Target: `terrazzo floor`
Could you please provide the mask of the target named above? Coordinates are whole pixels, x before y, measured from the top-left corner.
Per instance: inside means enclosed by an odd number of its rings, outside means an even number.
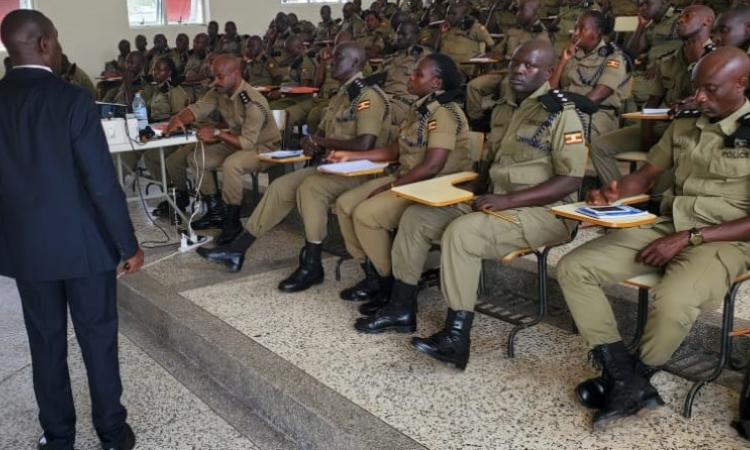
[[[224,450],[257,449],[255,445],[227,423],[127,338],[120,335],[120,359],[124,390],[123,403],[128,410],[128,420],[137,434],[137,450],[194,450],[199,449]],[[38,413],[33,392],[29,351],[15,284],[12,280],[0,276],[0,406],[0,450],[16,450],[36,448],[36,441],[41,433],[37,417]],[[90,402],[82,359],[75,339],[69,339],[70,347],[69,363],[78,419],[76,450],[101,449],[90,421]]]
[[[590,433],[590,413],[576,405],[571,392],[577,382],[594,373],[586,364],[586,350],[580,338],[544,324],[521,334],[517,342],[517,357],[511,361],[504,357],[504,343],[510,326],[479,314],[474,325],[472,358],[468,368],[464,373],[437,363],[412,350],[408,344],[409,336],[395,334],[363,335],[353,331],[352,324],[357,315],[355,305],[338,299],[337,292],[359,278],[358,270],[352,262],[344,266],[342,282],[329,281],[300,294],[281,294],[275,290],[276,283],[290,272],[289,268],[239,277],[234,280],[183,292],[184,296],[400,431],[431,449],[684,449],[747,449],[749,444],[738,439],[729,424],[736,413],[737,394],[721,386],[709,385],[696,402],[693,419],[686,420],[678,413],[688,386],[686,381],[666,373],[656,374],[654,382],[668,404],[644,420],[633,420],[608,433]],[[442,325],[445,310],[438,291],[432,288],[421,293],[419,335],[431,334]],[[331,281],[335,258],[324,261]]]

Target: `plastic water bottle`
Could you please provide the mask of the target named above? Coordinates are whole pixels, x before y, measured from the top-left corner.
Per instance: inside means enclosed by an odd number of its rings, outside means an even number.
[[[135,94],[135,97],[133,101],[132,108],[134,114],[137,121],[139,131],[143,130],[148,127],[148,113],[145,101],[142,96],[140,92]]]

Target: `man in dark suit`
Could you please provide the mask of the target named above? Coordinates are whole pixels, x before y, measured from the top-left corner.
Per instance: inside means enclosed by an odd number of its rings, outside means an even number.
[[[121,187],[118,183],[92,95],[58,78],[62,54],[55,27],[49,19],[37,11],[17,10],[7,15],[0,26],[0,36],[14,67],[0,82],[0,212],[0,275],[16,278],[31,350],[34,388],[40,412],[39,417],[44,433],[39,441],[39,449],[73,449],[76,421],[67,363],[67,313],[69,309],[88,374],[94,426],[104,449],[131,449],[134,445],[134,434],[125,421],[126,411],[119,401],[122,391],[118,360],[118,321],[116,305],[116,271],[120,261],[125,261],[121,271],[133,274],[143,265],[143,253],[138,246]]]

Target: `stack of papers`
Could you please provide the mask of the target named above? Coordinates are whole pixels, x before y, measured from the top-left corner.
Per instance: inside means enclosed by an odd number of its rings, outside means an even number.
[[[650,213],[627,205],[609,205],[607,206],[592,206],[580,207],[576,209],[576,212],[591,217],[601,219],[626,218],[630,219],[634,218],[650,216]]]
[[[299,157],[303,155],[303,150],[277,150],[279,151],[267,152],[261,154],[268,158],[280,160]]]
[[[351,161],[347,162],[321,165],[318,168],[319,171],[331,174],[346,175],[350,176],[362,173],[376,173],[385,169],[388,165],[388,163],[375,163],[368,160],[359,160],[355,161]]]
[[[669,108],[643,108],[642,113],[642,114],[647,115],[668,115],[669,111],[670,111]]]

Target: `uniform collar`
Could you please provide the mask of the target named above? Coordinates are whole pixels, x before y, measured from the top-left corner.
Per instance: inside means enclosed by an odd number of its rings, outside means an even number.
[[[578,59],[582,59],[592,54],[594,54],[598,52],[601,48],[606,46],[606,42],[602,39],[592,51],[588,53],[585,52],[581,49],[577,50],[576,53],[575,57]]]
[[[234,101],[240,94],[241,92],[250,90],[248,88],[250,87],[248,83],[243,79],[237,89],[230,97],[230,99]]]
[[[446,91],[440,90],[433,93],[427,95],[417,100],[414,104],[415,107],[418,108],[423,105],[432,101],[438,96],[444,93]]]
[[[684,48],[684,43],[683,41],[683,46],[680,48],[678,53],[681,59],[685,62],[687,61],[685,57]],[[706,48],[707,47],[714,44],[710,37],[707,40],[701,44],[704,49],[704,53]]]
[[[715,123],[711,123],[709,119],[704,116],[700,116],[696,122],[697,127],[702,130],[709,126],[717,126],[721,129],[722,133],[728,136],[735,132],[738,127],[738,119],[746,114],[750,113],[750,101],[746,100],[743,105],[737,110],[725,118]]]
[[[340,86],[344,89],[347,88],[351,83],[358,79],[363,78],[363,76],[362,72],[358,72]]]
[[[42,65],[26,64],[28,65],[21,65],[15,66],[12,68],[13,70],[20,69],[31,69],[44,70],[50,73],[54,73],[50,67]]]
[[[547,93],[551,88],[549,82],[546,82],[538,88],[522,101],[520,105],[516,102],[515,98],[515,94],[510,87],[509,83],[504,83],[505,93],[505,98],[508,103],[515,108],[516,108],[525,103],[529,100],[534,100],[543,95]]]

